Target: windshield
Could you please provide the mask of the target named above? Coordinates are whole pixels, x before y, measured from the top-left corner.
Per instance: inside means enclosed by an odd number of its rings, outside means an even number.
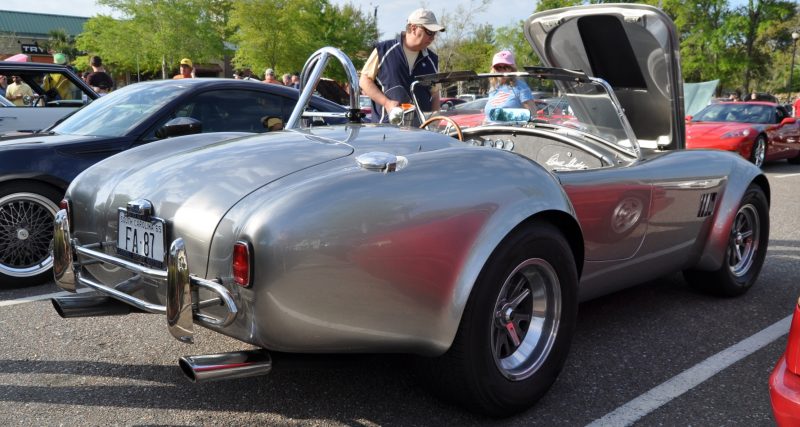
[[[555,69],[538,68],[529,72],[509,73],[505,75],[464,72],[445,73],[429,79],[435,83],[439,83],[445,93],[454,92],[464,86],[477,93],[486,93],[487,97],[458,105],[448,111],[431,113],[447,116],[463,128],[497,124],[510,125],[502,121],[491,121],[492,117],[507,117],[507,114],[491,114],[494,108],[529,108],[532,123],[545,123],[561,127],[560,131],[573,133],[577,131],[594,135],[617,147],[635,153],[634,142],[630,140],[635,138],[625,117],[618,105],[600,81],[593,81],[586,75]],[[558,92],[559,96],[542,100],[533,95],[538,91],[550,93]]]
[[[762,124],[775,123],[774,108],[768,105],[761,104],[739,103],[720,103],[709,105],[692,118],[691,122],[699,122],[703,121],[716,122],[758,123]]]
[[[185,92],[189,88],[170,85],[132,84],[100,98],[76,112],[51,130],[56,133],[74,135],[116,137],[125,135],[138,125],[149,118],[152,114],[170,101]]]

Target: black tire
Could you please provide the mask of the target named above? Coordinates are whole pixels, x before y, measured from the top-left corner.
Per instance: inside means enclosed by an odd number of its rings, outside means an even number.
[[[497,248],[481,272],[469,298],[452,346],[443,356],[422,361],[422,380],[441,398],[461,405],[474,412],[495,417],[509,416],[529,408],[542,397],[555,381],[566,359],[574,331],[577,308],[578,278],[574,258],[567,241],[552,225],[544,223],[530,223],[520,227]],[[517,343],[513,342],[511,330],[516,331]],[[535,329],[530,326],[540,322]]]
[[[788,163],[793,164],[800,164],[800,155],[799,153],[797,157],[787,159]]]
[[[760,168],[763,166],[765,160],[767,145],[767,140],[766,136],[762,134],[763,135],[758,135],[752,149],[750,158],[749,160],[756,166]]]
[[[0,185],[0,287],[25,286],[40,284],[52,279],[52,257],[50,251],[50,243],[53,237],[53,220],[63,193],[48,185],[37,183],[11,183]]]
[[[743,196],[739,206],[730,231],[722,267],[715,271],[687,270],[683,272],[684,277],[691,286],[701,291],[716,295],[732,297],[744,294],[750,289],[757,279],[765,259],[769,237],[769,208],[766,196],[761,188],[752,183]]]

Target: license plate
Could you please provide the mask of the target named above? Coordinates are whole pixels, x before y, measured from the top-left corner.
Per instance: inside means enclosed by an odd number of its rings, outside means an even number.
[[[129,215],[125,210],[119,210],[119,222],[118,233],[117,252],[138,261],[144,262],[149,265],[159,267],[163,267],[165,250],[164,223],[162,219],[152,217],[146,220]]]

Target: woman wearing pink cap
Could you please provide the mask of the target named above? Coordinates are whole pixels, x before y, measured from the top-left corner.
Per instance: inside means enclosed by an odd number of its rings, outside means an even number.
[[[519,80],[513,76],[502,76],[491,79],[492,88],[490,90],[487,102],[485,108],[485,113],[488,119],[492,110],[498,108],[520,108],[525,107],[535,114],[536,108],[530,88],[523,80]],[[507,50],[503,50],[494,55],[491,70],[492,73],[499,73],[516,72],[517,70],[513,53]]]

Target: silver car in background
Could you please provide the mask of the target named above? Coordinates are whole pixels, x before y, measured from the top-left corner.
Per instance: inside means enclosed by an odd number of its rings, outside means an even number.
[[[516,75],[552,80],[568,101],[575,119],[561,124],[536,122],[521,110],[496,110],[487,123],[465,129],[450,123],[445,134],[408,127],[359,123],[358,79],[350,59],[335,49],[323,48],[308,60],[302,76],[304,91],[284,131],[252,136],[213,134],[180,137],[135,148],[96,164],[74,179],[57,214],[53,250],[55,279],[63,289],[92,288],[95,293],[53,299],[62,317],[100,316],[138,311],[165,315],[169,332],[180,341],[192,343],[196,324],[255,346],[260,349],[183,357],[179,363],[190,380],[199,381],[264,374],[271,369],[269,351],[308,353],[398,352],[419,355],[428,385],[438,396],[484,414],[507,416],[532,406],[553,384],[567,357],[580,301],[681,271],[691,285],[716,294],[740,295],[755,283],[765,258],[769,231],[769,185],[763,173],[740,157],[719,151],[684,151],[682,83],[674,24],[657,8],[637,5],[597,5],[553,10],[532,15],[525,23],[525,35],[547,67],[529,68]],[[333,58],[344,64],[352,88],[347,125],[308,127],[301,121],[319,113],[304,109],[327,62]],[[454,75],[431,75],[417,84],[448,83]],[[427,124],[448,118],[420,116]]]

